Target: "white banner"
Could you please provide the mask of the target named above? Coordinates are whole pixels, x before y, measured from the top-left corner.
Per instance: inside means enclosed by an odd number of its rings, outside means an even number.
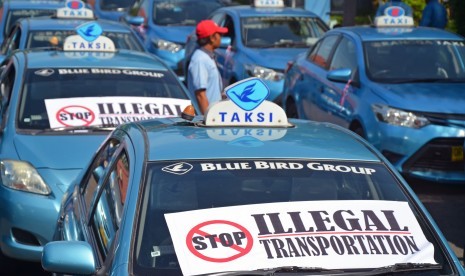
[[[189,100],[170,98],[140,97],[83,97],[81,98],[47,99],[45,101],[48,116],[51,128],[82,126],[91,126],[95,125],[112,126],[119,125],[124,123],[163,117],[175,117],[180,116],[183,109],[191,103]]]
[[[407,202],[381,201],[318,201],[274,203],[216,208],[174,213],[165,215],[178,260],[184,275],[194,275],[218,272],[274,268],[284,266],[319,267],[330,269],[373,268],[408,262],[417,263],[436,263],[434,259],[434,247],[426,238]]]

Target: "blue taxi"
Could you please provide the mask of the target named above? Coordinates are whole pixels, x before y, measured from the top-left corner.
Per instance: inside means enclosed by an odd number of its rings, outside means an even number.
[[[393,7],[375,21],[375,25],[339,28],[330,31],[312,48],[295,59],[286,74],[283,96],[283,105],[288,116],[305,119],[335,123],[355,132],[373,144],[405,177],[441,183],[465,183],[464,139],[465,135],[465,96],[465,39],[461,36],[444,30],[413,26],[412,18],[403,15],[404,11],[399,7]]]
[[[160,58],[172,69],[176,72],[180,79],[184,79],[184,75],[182,67],[185,49],[184,48],[188,35],[194,30],[197,23],[201,20],[206,18],[210,13],[219,8],[227,5],[227,1],[221,0],[173,0],[169,1],[159,0],[142,0],[137,2],[134,6],[126,15],[122,17],[122,20],[133,25],[144,42],[145,47],[152,53],[156,55]]]
[[[265,81],[271,91],[269,97],[270,101],[280,102],[284,81],[284,71],[289,61],[299,54],[306,51],[320,37],[328,30],[327,25],[313,12],[298,8],[291,8],[285,7],[283,1],[254,0],[252,5],[245,5],[221,8],[212,13],[209,18],[216,22],[219,26],[228,28],[228,33],[223,36],[223,42],[220,48],[216,49],[217,60],[224,84],[228,85],[240,80],[250,77],[258,77]],[[191,54],[198,47],[195,34],[192,33],[186,46],[184,68],[186,73]]]
[[[41,261],[44,269],[53,273],[88,275],[385,275],[400,273],[412,275],[465,275],[465,271],[430,215],[405,181],[390,163],[366,141],[352,132],[335,125],[287,118],[283,109],[267,99],[270,91],[263,80],[250,78],[228,87],[225,92],[228,98],[211,106],[204,117],[189,115],[186,110],[181,118],[156,119],[119,125],[107,138],[63,198],[54,240],[45,245]],[[244,101],[236,94],[247,93],[257,101]]]
[[[93,11],[85,7],[83,1],[73,0],[65,2],[67,5],[57,9],[53,16],[45,16],[19,19],[12,27],[10,32],[3,42],[0,47],[0,60],[15,50],[19,49],[44,48],[42,49],[55,48],[62,49],[65,38],[76,33],[76,29],[96,19]],[[140,39],[131,28],[123,23],[105,20],[97,20],[98,24],[103,31],[103,35],[111,39],[117,49],[127,49],[137,51],[146,51]],[[91,24],[88,26],[95,26]]]
[[[129,9],[139,0],[89,0],[85,2],[93,9],[93,10],[97,18],[115,21],[119,21],[121,17],[129,11]]]
[[[186,90],[173,72],[157,58],[148,53],[117,49],[110,38],[102,36],[102,32],[93,32],[90,38],[83,28],[78,30],[78,35],[69,36],[65,41],[63,51],[16,51],[3,62],[0,83],[2,90],[0,121],[0,171],[1,175],[0,190],[0,247],[3,254],[13,258],[31,261],[40,261],[43,246],[52,239],[62,196],[70,184],[76,177],[111,130],[120,124],[153,118],[179,116],[182,110],[191,103]],[[100,27],[94,22],[94,31]],[[8,265],[2,262],[2,269]]]
[[[0,10],[0,43],[2,43],[6,35],[8,34],[12,27],[18,19],[26,17],[48,16],[54,14],[57,8],[63,7],[63,2],[57,1],[37,0],[4,0],[2,6]]]

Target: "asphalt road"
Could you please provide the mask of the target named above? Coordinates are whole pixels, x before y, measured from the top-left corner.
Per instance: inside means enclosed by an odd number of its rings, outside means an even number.
[[[454,251],[462,262],[464,263],[463,257],[465,241],[465,185],[449,185],[438,183],[430,183],[408,180],[409,183],[433,217],[450,244]],[[42,270],[40,264],[21,262],[11,260],[11,267],[7,270],[9,274],[0,274],[1,275],[51,275]]]

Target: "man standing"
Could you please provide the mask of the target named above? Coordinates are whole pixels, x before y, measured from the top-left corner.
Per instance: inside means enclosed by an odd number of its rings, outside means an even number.
[[[220,46],[221,40],[221,34],[227,33],[228,29],[223,27],[219,27],[213,20],[203,20],[198,23],[196,30],[197,42],[200,48],[194,51],[188,68],[187,81],[189,92],[193,94],[197,100],[202,114],[204,114],[210,104],[220,101],[222,98],[221,92],[222,94],[223,85],[221,76],[216,63],[214,50]]]
[[[444,29],[446,27],[447,23],[447,12],[445,7],[437,0],[425,0],[427,1],[427,5],[425,7],[423,11],[421,20],[419,24],[421,26],[433,27],[438,28]]]

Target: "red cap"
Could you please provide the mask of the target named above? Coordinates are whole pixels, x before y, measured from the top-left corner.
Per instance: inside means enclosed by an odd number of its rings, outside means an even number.
[[[216,33],[224,34],[228,32],[228,29],[224,27],[220,27],[212,20],[201,20],[197,25],[196,30],[196,34],[198,38],[205,38],[210,36]]]

